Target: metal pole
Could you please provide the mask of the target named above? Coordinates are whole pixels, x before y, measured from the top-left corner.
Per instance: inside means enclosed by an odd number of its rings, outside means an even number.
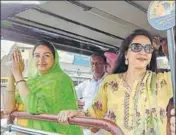
[[[169,56],[169,60],[171,69],[171,73],[172,85],[173,93],[174,107],[175,105],[175,87],[176,89],[175,84],[175,76],[176,78],[175,73],[176,73],[175,68],[175,46],[174,31],[172,27],[171,29],[167,30],[167,36],[168,46]]]

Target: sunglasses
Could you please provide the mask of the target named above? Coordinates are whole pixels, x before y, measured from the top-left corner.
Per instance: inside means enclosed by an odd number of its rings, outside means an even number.
[[[147,44],[143,46],[142,44],[138,43],[133,43],[128,47],[132,50],[130,51],[136,52],[140,52],[144,49],[145,52],[148,53],[152,53],[154,51],[154,47],[150,44]]]

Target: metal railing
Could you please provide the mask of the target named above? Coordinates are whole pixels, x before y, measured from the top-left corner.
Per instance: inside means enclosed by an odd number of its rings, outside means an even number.
[[[6,134],[5,130],[6,131],[8,131],[7,135],[8,133],[13,131],[13,133],[20,133],[30,135],[60,135],[62,134],[48,132],[39,130],[31,129],[32,128],[27,128],[20,126],[12,124],[10,124],[5,126],[1,125],[1,135]]]
[[[68,120],[70,125],[76,125],[84,127],[90,127],[94,128],[103,129],[109,132],[113,135],[124,135],[124,134],[120,128],[113,122],[109,120],[103,119],[99,119],[84,117],[75,117]],[[38,134],[36,135],[40,134],[41,135],[41,131],[43,134],[44,135],[49,133],[47,133],[39,130],[24,128],[16,125],[12,125],[14,120],[14,118],[22,118],[26,119],[41,120],[55,122],[57,122],[57,115],[45,114],[35,115],[29,114],[25,112],[20,112],[14,111],[16,112],[12,112],[8,117],[8,127],[9,131],[16,131],[20,132],[20,129],[27,132],[29,135],[29,133],[33,133],[35,132],[35,135]],[[31,132],[28,132],[29,131]]]

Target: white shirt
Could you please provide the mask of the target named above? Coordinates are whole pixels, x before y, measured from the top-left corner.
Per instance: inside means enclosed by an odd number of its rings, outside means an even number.
[[[161,57],[157,57],[156,61],[157,59],[157,68],[160,69],[170,69],[170,64],[168,58],[165,56],[159,56]]]
[[[97,81],[94,79],[93,78],[89,80],[87,80],[81,83],[75,87],[78,99],[80,99],[81,98],[83,102],[84,100],[85,104],[83,108],[83,110],[87,110],[92,104],[95,97],[98,91],[101,86],[101,84],[103,80],[106,75],[106,73],[102,78]],[[102,135],[104,134],[104,130],[100,130],[96,133],[95,134],[93,133],[88,129],[83,129],[84,135]]]
[[[106,75],[105,74],[102,78],[97,81],[96,80],[92,78],[91,80],[87,80],[81,83],[75,87],[78,99],[82,99],[85,103],[84,108],[84,110],[86,110],[91,106],[95,96],[96,96],[97,93],[103,80]]]

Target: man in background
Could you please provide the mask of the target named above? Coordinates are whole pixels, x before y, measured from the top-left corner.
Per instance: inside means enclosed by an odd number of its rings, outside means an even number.
[[[98,54],[93,54],[91,57],[91,62],[92,78],[81,83],[75,87],[76,89],[76,93],[77,93],[79,109],[87,110],[92,104],[93,101],[100,87],[103,80],[106,75],[105,69],[106,65],[106,59],[104,55],[102,54],[100,54],[96,53]],[[97,133],[93,133],[88,129],[83,129],[84,135],[103,135],[103,130],[98,131]]]

